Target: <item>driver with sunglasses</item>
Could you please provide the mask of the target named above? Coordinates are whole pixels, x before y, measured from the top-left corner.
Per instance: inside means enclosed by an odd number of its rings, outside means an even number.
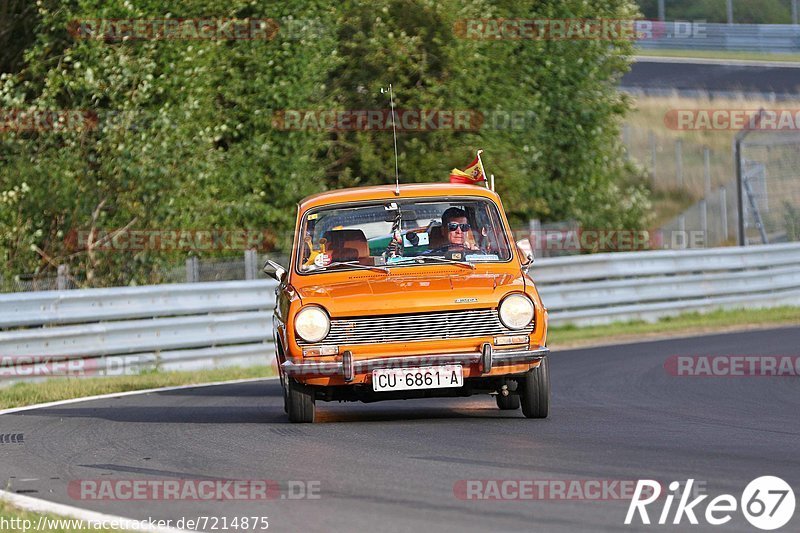
[[[467,218],[467,213],[462,209],[455,207],[450,207],[443,213],[441,231],[446,243],[445,245],[426,252],[427,255],[452,251],[475,250],[480,250],[480,248],[467,240],[467,235],[471,228]]]

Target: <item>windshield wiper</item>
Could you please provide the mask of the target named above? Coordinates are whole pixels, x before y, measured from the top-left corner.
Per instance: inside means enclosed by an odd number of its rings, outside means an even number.
[[[382,272],[388,274],[389,270],[385,267],[378,266],[364,265],[361,264],[356,261],[345,261],[341,262],[333,262],[327,265],[321,267],[317,267],[315,271],[325,270],[332,267],[342,266],[346,266]]]
[[[430,259],[446,264],[452,264],[460,266],[474,270],[476,268],[474,264],[464,261],[460,261],[434,256],[417,256],[413,259],[424,259],[422,260]]]

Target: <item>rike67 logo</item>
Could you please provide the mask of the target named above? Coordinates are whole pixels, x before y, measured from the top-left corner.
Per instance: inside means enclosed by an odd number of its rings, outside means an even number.
[[[724,494],[717,496],[706,503],[704,513],[701,505],[709,495],[699,495],[690,501],[693,491],[694,479],[688,479],[682,490],[679,481],[672,481],[668,487],[669,491],[663,499],[663,507],[655,519],[657,524],[662,525],[669,524],[680,525],[684,518],[692,525],[699,524],[698,516],[705,519],[706,523],[712,525],[722,525],[731,521],[735,513],[740,509],[746,520],[753,526],[761,530],[775,530],[784,526],[791,520],[795,510],[796,502],[793,490],[783,479],[773,476],[762,476],[751,481],[744,490],[739,501],[732,494]],[[627,526],[634,523],[637,515],[642,524],[652,524],[647,508],[662,497],[662,486],[659,482],[651,480],[639,480],[624,522]],[[678,502],[673,514],[672,505],[677,498]],[[657,511],[654,504],[650,511]]]

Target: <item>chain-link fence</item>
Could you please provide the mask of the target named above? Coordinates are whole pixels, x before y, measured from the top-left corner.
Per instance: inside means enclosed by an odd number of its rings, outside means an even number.
[[[654,189],[665,191],[681,191],[694,198],[701,198],[708,195],[712,190],[725,184],[734,173],[733,162],[730,152],[722,152],[713,150],[704,145],[672,137],[664,133],[624,125],[622,131],[623,141],[627,151],[627,157],[632,158],[648,172]]]
[[[701,200],[691,206],[671,221],[661,227],[661,232],[665,235],[675,235],[683,239],[679,246],[687,248],[696,248],[726,246],[736,244],[737,230],[736,226],[738,218],[737,209],[736,186],[734,179],[725,184],[713,190]]]
[[[653,191],[669,194],[690,206],[657,229],[666,241],[662,246],[669,248],[692,248],[730,245],[736,243],[737,203],[733,158],[730,151],[713,150],[704,145],[684,139],[678,139],[665,133],[654,130],[646,130],[625,125],[622,133],[628,156],[643,168],[648,173]]]
[[[742,165],[742,199],[745,244],[775,243],[800,240],[800,132],[774,132],[752,131],[742,140],[740,154]]]
[[[633,159],[649,173],[653,190],[677,192],[692,204],[673,219],[659,228],[666,236],[675,234],[689,236],[696,233],[698,238],[687,239],[686,246],[691,248],[736,245],[743,229],[744,244],[774,243],[800,240],[800,132],[749,131],[742,141],[740,153],[741,163],[741,183],[736,178],[736,162],[733,150],[727,152],[715,151],[696,143],[667,136],[651,130],[641,130],[626,126],[622,130],[628,156]],[[741,185],[742,226],[740,230],[740,200],[739,189]]]

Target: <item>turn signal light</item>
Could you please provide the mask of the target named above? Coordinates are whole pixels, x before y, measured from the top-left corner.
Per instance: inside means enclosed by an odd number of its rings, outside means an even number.
[[[317,346],[319,347],[307,348],[303,349],[303,357],[314,357],[336,355],[340,352],[338,346]]]
[[[529,335],[513,335],[511,336],[502,336],[494,337],[494,345],[500,346],[504,345],[525,344],[529,342]]]

